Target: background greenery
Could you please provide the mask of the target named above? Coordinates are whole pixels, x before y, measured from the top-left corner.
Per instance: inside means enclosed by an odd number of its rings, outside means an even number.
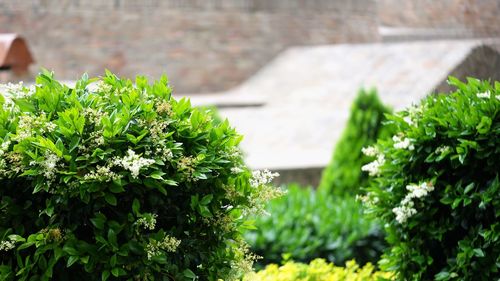
[[[249,231],[244,235],[254,251],[264,259],[258,261],[259,267],[271,263],[279,263],[284,257],[303,262],[309,262],[316,258],[322,258],[340,265],[351,258],[362,264],[369,262],[376,263],[385,247],[384,234],[378,220],[364,217],[361,202],[357,202],[355,196],[363,185],[367,185],[369,179],[367,173],[360,170],[363,165],[370,162],[370,158],[362,154],[361,149],[375,143],[378,138],[387,138],[394,130],[393,126],[382,124],[385,120],[384,114],[390,112],[380,101],[375,90],[367,91],[361,89],[351,107],[351,112],[348,123],[333,153],[332,161],[324,171],[318,190],[292,185],[288,185],[288,194],[269,203],[266,210],[270,215],[256,217],[256,230]]]
[[[364,155],[361,151],[363,147],[367,147],[375,143],[378,138],[386,138],[392,136],[394,129],[390,124],[384,124],[385,119],[384,115],[392,111],[382,103],[378,97],[376,90],[360,90],[351,107],[351,113],[342,135],[336,145],[333,153],[331,162],[323,171],[321,180],[318,189],[328,189],[332,194],[342,196],[346,194],[357,195],[361,187],[366,186],[369,179],[367,173],[360,170],[362,166],[370,162],[370,158]]]
[[[384,247],[383,234],[379,225],[375,220],[365,218],[359,201],[352,197],[335,197],[328,193],[316,191],[310,188],[306,188],[296,185],[289,185],[287,194],[282,197],[272,200],[267,206],[266,210],[270,214],[257,217],[255,225],[257,229],[245,232],[245,236],[255,253],[264,258],[258,261],[260,266],[271,263],[280,263],[284,255],[288,258],[303,262],[308,262],[316,258],[324,258],[337,264],[342,264],[346,261],[354,258],[361,264],[368,262],[377,262]]]

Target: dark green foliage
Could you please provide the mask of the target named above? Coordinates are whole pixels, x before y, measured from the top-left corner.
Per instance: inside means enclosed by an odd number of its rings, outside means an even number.
[[[324,258],[337,264],[342,264],[347,260],[355,258],[361,264],[368,262],[376,263],[385,245],[384,238],[378,223],[370,219],[366,219],[363,214],[360,203],[353,198],[349,197],[344,198],[331,196],[330,194],[294,185],[288,187],[288,193],[282,197],[272,200],[268,205],[266,209],[271,215],[258,217],[256,221],[256,230],[249,231],[244,235],[255,253],[263,257],[263,260],[259,260],[260,265],[272,263],[280,263],[284,254],[295,261],[308,262],[316,258]]]
[[[0,89],[0,214],[0,280],[203,280],[235,280],[249,263],[240,230],[248,225],[242,215],[259,208],[260,193],[270,194],[264,182],[250,183],[251,173],[245,168],[237,146],[241,138],[225,121],[213,125],[208,114],[192,108],[187,100],[173,100],[166,76],[151,85],[143,77],[137,77],[135,82],[120,79],[108,72],[102,79],[88,79],[85,75],[72,89],[54,80],[52,74],[45,72],[37,77],[35,87],[8,86]]]
[[[500,276],[500,186],[499,182],[500,140],[500,83],[496,82],[494,86],[487,82],[470,78],[466,84],[450,77],[450,84],[457,87],[457,91],[448,95],[435,95],[427,97],[420,105],[394,115],[390,119],[399,129],[393,140],[381,141],[378,145],[378,151],[384,155],[385,159],[379,169],[380,175],[368,190],[366,201],[372,213],[386,223],[391,247],[380,264],[383,268],[396,271],[400,280],[497,280]]]
[[[361,149],[375,143],[378,138],[388,137],[394,129],[389,126],[381,124],[385,119],[384,114],[389,113],[389,109],[383,105],[379,99],[375,90],[367,91],[361,90],[351,107],[351,114],[342,135],[335,148],[332,159],[329,165],[324,169],[319,187],[319,189],[326,189],[336,195],[340,195],[349,194],[353,195],[358,193],[359,188],[366,185],[368,178],[368,174],[361,171],[361,167],[371,160],[361,153]]]

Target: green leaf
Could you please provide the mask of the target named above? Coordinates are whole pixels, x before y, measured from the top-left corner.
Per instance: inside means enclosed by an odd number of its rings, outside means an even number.
[[[199,206],[199,210],[200,214],[204,217],[211,217],[213,216],[209,209],[207,208],[209,207],[200,204]]]
[[[211,202],[213,198],[213,194],[209,194],[205,196],[201,199],[200,204],[203,205],[207,205]]]
[[[191,280],[195,280],[197,277],[197,275],[189,269],[185,269],[183,272],[184,277],[191,278],[193,279]]]
[[[161,180],[163,180],[162,176],[166,174],[167,173],[165,173],[161,171],[157,170],[153,172],[149,175],[149,176],[154,179]]]
[[[112,269],[111,272],[113,276],[117,277],[121,276],[126,275],[126,271],[125,270],[121,268],[116,268],[116,267]]]
[[[106,221],[106,218],[102,215],[94,218],[90,219],[91,222],[96,228],[101,230],[104,229],[104,225]]]
[[[79,257],[77,256],[70,256],[67,261],[66,267],[70,267],[79,260]]]
[[[117,201],[116,197],[112,194],[110,193],[106,193],[105,196],[105,201],[109,204],[113,206],[116,206],[117,205]]]
[[[104,270],[106,271],[103,271],[101,275],[101,279],[102,281],[106,281],[110,276],[110,271],[108,270]]]
[[[471,184],[467,185],[464,191],[464,194],[466,194],[470,192],[474,187],[476,185],[473,183],[469,183]]]
[[[108,231],[108,241],[111,245],[112,246],[116,249],[118,249],[117,237],[116,232],[112,229],[110,228]]]
[[[482,249],[478,248],[474,248],[476,249],[473,249],[474,255],[477,257],[485,257],[485,255]]]
[[[476,128],[480,134],[485,134],[489,132],[492,124],[492,119],[486,116],[482,116],[481,121],[476,127]]]
[[[133,200],[132,208],[134,215],[139,216],[140,214],[140,203],[138,199],[137,198]]]
[[[446,280],[450,276],[449,272],[443,271],[445,272],[441,272],[435,275],[435,280]]]
[[[115,255],[113,255],[110,260],[110,265],[113,267],[115,267],[117,262],[117,256]]]
[[[80,252],[76,250],[76,249],[71,246],[67,245],[66,244],[63,248],[63,251],[70,255],[74,256],[78,256],[80,253]]]

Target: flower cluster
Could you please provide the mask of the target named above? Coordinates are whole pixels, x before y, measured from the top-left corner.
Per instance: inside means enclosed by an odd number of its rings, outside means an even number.
[[[171,115],[172,113],[172,108],[171,104],[167,101],[163,100],[157,100],[155,104],[156,111],[158,114],[162,114]]]
[[[232,174],[238,174],[243,172],[244,171],[241,167],[235,166],[237,167],[232,167],[230,170]]]
[[[112,163],[109,163],[105,166],[103,166],[97,165],[96,170],[93,170],[88,173],[84,176],[84,180],[92,181],[93,180],[105,182],[111,182],[111,181],[120,179],[122,176],[112,171],[111,172]]]
[[[161,142],[162,139],[164,134],[170,123],[170,121],[153,120],[148,122],[144,120],[140,119],[138,122],[140,126],[149,131],[150,139],[151,137],[152,142],[157,143]]]
[[[249,207],[244,210],[245,215],[255,214],[259,214],[270,215],[264,208],[262,202],[266,202],[272,199],[277,198],[283,196],[286,192],[285,190],[271,186],[270,184],[275,177],[279,176],[279,174],[271,172],[268,170],[257,170],[252,172],[252,177],[250,180],[250,185],[254,188],[258,190],[253,197],[249,198]]]
[[[379,150],[375,147],[373,146],[369,146],[367,147],[363,147],[362,149],[362,153],[366,155],[366,156],[373,157],[377,156],[379,154]]]
[[[100,124],[102,119],[103,118],[107,116],[107,114],[99,109],[90,108],[86,108],[83,110],[83,114],[90,124],[91,123],[96,124]]]
[[[158,215],[156,214],[146,213],[142,215],[142,217],[137,220],[136,223],[139,227],[142,227],[147,230],[153,230],[155,229]]]
[[[417,198],[421,198],[428,195],[434,188],[433,184],[429,182],[424,182],[419,185],[411,184],[406,186],[406,188],[409,192],[401,202],[399,206],[392,209],[393,212],[396,216],[396,220],[401,224],[405,224],[409,217],[410,217],[417,213],[417,211],[414,207],[415,203],[414,203],[413,199]]]
[[[402,112],[403,116],[402,116],[404,121],[409,125],[411,126],[416,125],[416,120],[418,120],[423,111],[423,107],[421,106],[414,105],[407,108],[407,111]]]
[[[46,114],[42,112],[39,116],[34,116],[24,115],[20,117],[19,122],[17,129],[16,135],[13,139],[19,142],[32,136],[35,132],[39,132],[41,134],[51,132],[55,130],[56,124],[47,120]]]
[[[441,154],[447,152],[451,150],[451,147],[447,146],[441,146],[437,148],[435,152],[439,154]]]
[[[163,251],[170,252],[176,252],[177,249],[181,242],[181,240],[179,240],[174,237],[167,235],[162,239],[164,240],[160,241],[159,241],[152,239],[149,241],[151,242],[146,245],[146,251],[148,259],[150,260],[154,257],[161,255]]]
[[[369,192],[365,195],[361,195],[357,194],[355,198],[357,199],[355,200],[362,202],[364,206],[368,207],[372,207],[373,206],[379,202],[379,198],[372,193],[373,192]]]
[[[127,152],[127,155],[122,158],[117,157],[113,159],[113,164],[118,166],[122,166],[125,169],[130,171],[132,176],[132,177],[137,178],[141,169],[145,167],[147,167],[155,163],[154,159],[149,159],[143,158],[139,155],[136,154],[133,150],[129,149]]]
[[[12,98],[19,99],[27,98],[33,95],[36,91],[36,87],[40,85],[31,85],[28,87],[24,86],[22,81],[17,84],[11,83],[10,82],[6,84],[0,84],[0,93],[4,93],[8,96]]]
[[[361,171],[368,172],[370,176],[375,176],[380,175],[381,171],[380,168],[385,162],[385,156],[379,152],[379,151],[376,147],[370,146],[369,147],[363,148],[362,147],[362,152],[367,156],[372,157],[376,157],[376,160],[373,161],[361,167]]]
[[[8,239],[10,240],[6,240],[0,241],[0,251],[9,251],[15,248],[15,245],[16,243],[14,239]]]
[[[4,154],[8,149],[11,143],[9,140],[6,140],[5,142],[4,140],[0,146],[0,157],[4,155]]]
[[[407,149],[411,151],[415,148],[413,144],[412,145],[412,140],[401,135],[394,135],[392,139],[394,142],[394,148],[399,149]]]
[[[257,187],[271,183],[273,179],[279,175],[278,173],[274,173],[266,169],[267,170],[257,170],[252,172],[252,178],[250,179],[250,183],[252,187]]]
[[[477,93],[477,97],[480,98],[489,99],[491,95],[492,94],[488,91],[481,93]]]
[[[86,86],[86,90],[93,93],[99,93],[97,92],[105,93],[110,92],[112,89],[111,85],[108,84],[102,81],[97,81],[99,82],[92,83]]]
[[[51,151],[47,150],[45,153],[43,160],[39,161],[32,161],[28,164],[31,166],[39,166],[42,170],[43,176],[50,181],[47,182],[49,183],[56,178],[57,167],[58,163],[61,159],[61,158]]]

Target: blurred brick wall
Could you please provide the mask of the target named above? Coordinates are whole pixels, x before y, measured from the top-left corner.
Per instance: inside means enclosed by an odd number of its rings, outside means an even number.
[[[379,21],[381,25],[392,27],[428,28],[451,29],[463,30],[465,37],[500,37],[500,0],[377,0],[377,5]]]
[[[329,44],[343,42],[370,42],[378,40],[375,0],[204,0],[0,0],[0,32],[18,32],[27,39],[37,63],[33,70],[41,66],[55,70],[58,78],[73,80],[84,72],[98,76],[107,68],[123,76],[132,77],[137,74],[144,74],[155,78],[164,73],[168,74],[177,92],[199,92],[224,90],[239,84],[268,62],[279,52],[291,45]]]

